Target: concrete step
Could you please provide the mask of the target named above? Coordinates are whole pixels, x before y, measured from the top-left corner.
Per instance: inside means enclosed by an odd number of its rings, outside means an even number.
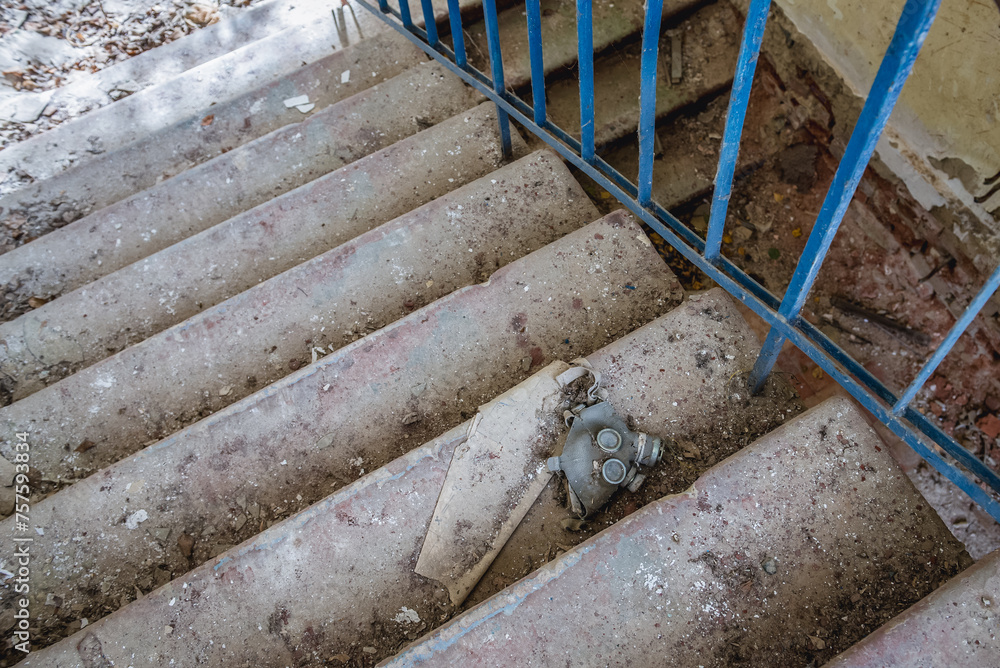
[[[28,311],[27,299],[33,296],[45,300],[74,289],[311,180],[317,176],[384,147],[471,105],[477,97],[433,64],[426,63],[385,83],[346,99],[309,119],[279,130],[86,217],[0,257],[0,293],[6,292],[7,301],[0,300],[0,320]],[[401,92],[414,99],[417,109],[424,115],[410,116],[384,111],[386,98]],[[267,158],[277,159],[269,170]],[[149,223],[143,227],[135,223],[139,220]]]
[[[113,103],[107,92],[121,82],[132,81],[144,88],[164,83],[190,69],[284,30],[314,21],[322,15],[329,16],[329,8],[320,0],[272,0],[238,12],[216,23],[193,32],[183,37],[110,66],[88,76],[83,76],[56,89],[37,94],[28,94],[21,97],[36,96],[67,116],[74,116]]]
[[[336,42],[336,28],[330,11],[317,2],[312,3],[313,17],[304,24],[296,24],[234,50],[220,54],[163,82],[73,119],[37,136],[4,149],[0,154],[0,173],[9,175],[18,171],[25,174],[9,176],[3,184],[4,193],[24,187],[26,180],[35,181],[47,179],[76,164],[82,164],[95,153],[115,150],[188,117],[205,111],[211,104],[242,94],[332,53]],[[97,78],[98,83],[114,75],[110,72]],[[99,91],[98,96],[108,97],[106,92]],[[184,38],[175,43],[179,45],[188,39]]]
[[[36,93],[21,91],[17,95],[4,95],[0,101],[0,118],[22,124],[33,123],[45,129],[64,120],[113,103],[108,92],[126,81],[143,89],[164,83],[190,69],[273,34],[310,22],[329,11],[320,1],[294,2],[279,0],[274,2],[266,2],[224,18],[220,22],[195,31],[184,37],[116,63],[90,74],[79,73],[70,81],[55,89]],[[56,112],[51,118],[39,114],[48,106]]]
[[[194,116],[204,119],[211,105],[237,97],[258,86],[280,78],[339,49],[391,30],[379,19],[348,0],[333,5],[323,0],[279,1],[257,7],[84,78],[62,88],[38,94],[14,96],[0,102],[0,115],[21,121],[36,120],[47,106],[55,110],[55,118],[73,118],[23,142],[9,146],[0,154],[0,197],[85,163],[96,154],[114,150]],[[460,12],[472,18],[480,13],[480,0],[459,0]],[[108,93],[123,85],[141,90],[113,103]],[[431,0],[438,23],[447,17],[447,0]],[[418,5],[414,8],[414,23],[423,26],[423,18]],[[31,108],[31,119],[21,117]]]
[[[109,652],[127,635],[146,643],[172,623],[171,655],[181,666],[193,661],[209,638],[228,648],[212,660],[231,665],[268,656],[280,645],[274,664],[292,663],[297,652],[317,651],[324,657],[347,654],[346,663],[369,663],[391,655],[401,645],[455,612],[443,587],[414,573],[414,566],[455,446],[465,440],[467,422],[341,490],[312,507],[209,562],[88,629]],[[714,382],[752,365],[757,342],[730,299],[715,289],[586,357],[604,377],[616,410],[634,416],[655,434],[681,436],[722,413],[736,413],[733,419],[750,419],[758,407],[747,405],[733,410],[725,383]],[[288,564],[288,550],[295,550],[300,567],[293,583],[272,575]],[[700,355],[706,336],[733,353],[705,362]],[[219,628],[206,620],[234,618],[232,608],[247,602],[236,627]],[[306,627],[313,627],[322,645],[306,648],[300,639]],[[231,587],[233,576],[252,572],[255,579],[237,590]],[[281,624],[262,635],[256,627],[269,628],[268,617],[283,609]],[[672,408],[672,399],[684,395],[692,399]],[[199,629],[197,643],[187,633],[188,628]],[[49,526],[45,535],[63,529]],[[39,655],[52,661],[52,653]]]
[[[675,29],[662,34],[659,46],[660,62],[657,80],[656,113],[657,119],[669,115],[729,85],[739,50],[741,21],[730,3],[715,3],[699,10],[679,24]],[[640,87],[639,75],[641,44],[636,43],[624,46],[595,59],[595,143],[601,146],[636,132],[638,128]],[[554,82],[547,88],[548,114],[551,121],[575,137],[580,137],[579,79],[571,76]],[[682,61],[683,77],[679,83],[670,83],[670,69],[671,39],[682,39]]]
[[[628,416],[637,430],[672,440],[663,464],[652,470],[638,492],[615,496],[603,510],[589,515],[586,523],[568,530],[561,521],[567,517],[564,483],[548,485],[494,561],[490,570],[463,604],[466,609],[500,592],[562,553],[666,495],[679,493],[689,488],[709,468],[800,413],[804,409],[788,385],[777,374],[771,377],[760,395],[753,396],[746,392],[746,378],[759,352],[759,342],[733,302],[722,289],[690,295],[685,304],[644,329],[644,334],[625,337],[590,359],[603,376],[602,383],[611,393],[609,400],[618,414]]]
[[[994,668],[1000,656],[1000,612],[1000,551],[994,551],[923,599],[826,664],[830,668],[853,668],[891,666],[962,666],[968,668]]]
[[[102,119],[101,123],[117,123],[130,131],[128,144],[79,159],[73,166],[0,199],[5,219],[22,217],[23,239],[37,236],[140,192],[195,166],[285,126],[301,122],[309,117],[294,107],[288,109],[283,101],[307,94],[313,114],[374,85],[381,84],[427,58],[396,32],[386,32],[324,57],[300,67],[261,84],[233,78],[231,85],[243,84],[243,93],[226,99],[217,91],[193,91],[183,104],[166,108],[164,122],[147,121],[148,109],[136,105],[110,108],[106,114],[142,114],[142,125],[126,119]],[[77,132],[67,124],[65,133]],[[114,137],[113,131],[100,136]],[[180,116],[193,110],[192,116]],[[254,71],[252,66],[242,73]]]
[[[847,399],[831,399],[778,429],[705,473],[689,491],[651,504],[423,639],[384,665],[563,665],[584,666],[670,664],[714,666],[745,665],[820,665],[969,565],[971,559],[902,473],[858,410]]]
[[[577,62],[576,3],[563,0],[541,0],[541,26],[544,72],[551,75],[572,66]],[[641,34],[644,18],[644,4],[636,0],[596,0],[592,3],[594,51],[600,52],[617,43]],[[506,86],[517,88],[530,84],[530,63],[524,3],[516,3],[514,7],[499,13],[498,22]],[[480,21],[467,27],[470,39],[469,59],[483,71],[489,71],[487,42],[484,22]],[[700,0],[664,0],[663,15],[667,19],[697,6]]]
[[[310,363],[313,349],[320,355],[330,353],[461,287],[486,280],[494,271],[597,218],[599,214],[556,155],[542,150],[407,213],[80,372],[44,390],[0,410],[0,425],[29,425],[39,442],[32,454],[32,466],[47,480],[63,482],[84,477],[238,400]],[[16,437],[5,429],[6,447],[13,447]]]
[[[384,148],[471,107],[481,97],[435,63],[425,62],[391,79],[384,84],[367,89],[297,123],[283,127],[78,221],[21,249],[0,257],[0,287],[8,296],[0,303],[9,314],[25,312],[30,295],[46,299],[80,286],[300,186],[320,176]],[[392,102],[406,99],[409,107]]]
[[[45,528],[32,547],[39,553],[59,554],[59,559],[37,567],[31,596],[42,595],[33,609],[42,611],[47,593],[60,589],[62,615],[80,605],[88,619],[97,619],[133,597],[135,585],[150,589],[162,572],[180,574],[355,480],[362,471],[375,469],[467,419],[475,408],[556,358],[569,359],[588,354],[671,309],[680,300],[680,286],[652,248],[640,227],[626,215],[617,211],[499,270],[484,284],[462,289],[326,357],[200,422],[33,505],[31,522]],[[38,635],[62,633],[57,610],[49,610]],[[13,536],[10,519],[0,524],[0,536]]]
[[[652,190],[654,201],[670,211],[700,195],[708,194],[713,186],[719,155],[719,148],[726,121],[728,95],[721,95],[711,100],[694,116],[681,116],[656,128],[664,151],[654,159]],[[801,142],[808,136],[797,120],[775,128],[775,118],[794,118],[796,108],[791,95],[774,73],[762,63],[758,68],[751,95],[741,143],[737,174],[766,160],[792,145]],[[617,144],[603,153],[604,160],[633,182],[637,180],[639,159],[638,144],[630,141]],[[707,228],[707,218],[704,226],[698,225],[698,231],[704,233]]]
[[[353,114],[340,118],[315,116],[313,125],[302,124],[288,145],[272,135],[228,154],[171,181],[147,198],[142,195],[102,214],[90,227],[86,221],[40,248],[48,252],[33,262],[5,270],[12,281],[18,281],[16,270],[36,267],[48,285],[76,268],[74,282],[83,286],[0,326],[2,382],[15,400],[112,354],[381,223],[494,168],[500,158],[486,109],[454,118],[470,105],[472,94],[429,62],[399,82],[421,98],[437,98],[423,107],[429,124],[454,117],[438,131],[412,138],[342,172],[268,202],[260,203],[419,131],[412,117],[386,119],[384,131],[368,134],[378,121],[367,114],[400,88],[362,93],[364,105],[347,99]],[[139,230],[121,215],[156,206]],[[386,201],[376,185],[401,193],[398,201]],[[130,260],[134,263],[96,279],[95,274]],[[219,195],[228,180],[234,181],[226,198]],[[30,298],[28,289],[17,289],[22,301]],[[82,256],[83,249],[98,249],[95,255]],[[273,163],[264,159],[280,150]],[[351,138],[368,137],[366,144]]]

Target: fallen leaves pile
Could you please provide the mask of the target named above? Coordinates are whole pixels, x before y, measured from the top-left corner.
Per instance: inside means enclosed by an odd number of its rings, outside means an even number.
[[[249,6],[261,0],[175,0],[162,2],[124,14],[116,14],[106,9],[100,0],[93,0],[75,8],[68,8],[57,3],[1,2],[0,7],[0,39],[14,30],[24,30],[63,40],[80,52],[80,58],[66,63],[31,62],[21,68],[0,72],[7,85],[18,91],[40,92],[60,87],[77,72],[92,73],[164,44],[171,42],[193,31],[218,22],[222,5],[238,8]],[[67,119],[57,114],[39,119],[36,123],[0,122],[0,147],[20,141],[54,126]],[[128,95],[126,91],[111,96],[112,100]]]

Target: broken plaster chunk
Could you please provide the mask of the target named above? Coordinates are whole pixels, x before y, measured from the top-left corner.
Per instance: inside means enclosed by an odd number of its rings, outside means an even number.
[[[148,513],[143,509],[141,509],[128,516],[125,523],[126,528],[133,530],[138,528],[139,524],[147,520],[148,518]]]
[[[290,98],[284,100],[284,104],[286,108],[299,107],[297,106],[309,104],[309,99],[308,95],[301,95]]]
[[[29,93],[7,97],[0,102],[0,120],[24,123],[33,123],[39,118],[51,99],[53,91],[47,91],[40,93]]]
[[[316,105],[313,103],[308,103],[310,104],[297,105],[296,108],[299,111],[304,114],[309,112],[314,109]]]
[[[349,69],[342,72],[341,77],[341,84],[345,84],[349,82],[350,78],[350,71]]]
[[[16,473],[16,466],[4,457],[0,456],[0,485],[7,487],[12,486]]]
[[[420,622],[420,617],[416,611],[405,606],[403,606],[400,613],[395,616],[394,620],[399,623],[408,623],[415,624]]]
[[[447,587],[453,604],[459,605],[485,573],[552,476],[537,453],[556,439],[562,388],[557,379],[571,367],[558,360],[479,409],[468,428],[465,441],[456,448],[415,568],[417,574],[437,580]],[[485,546],[472,561],[468,558],[469,544]],[[459,563],[464,566],[456,571],[453,565]],[[539,414],[550,417],[540,419]]]

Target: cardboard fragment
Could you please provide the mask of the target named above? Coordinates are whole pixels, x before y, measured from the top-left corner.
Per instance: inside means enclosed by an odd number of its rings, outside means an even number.
[[[456,448],[415,569],[416,573],[439,581],[447,587],[453,604],[461,604],[485,573],[552,476],[545,464],[562,425],[561,415],[562,387],[589,371],[575,372],[566,362],[556,361],[491,402],[482,406],[470,426],[465,442]]]

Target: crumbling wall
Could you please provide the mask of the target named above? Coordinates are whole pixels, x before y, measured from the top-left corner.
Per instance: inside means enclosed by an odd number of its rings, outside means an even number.
[[[990,182],[1000,171],[1000,46],[1000,10],[994,2],[984,0],[977,2],[944,2],[878,148],[878,158],[906,183],[908,189],[926,210],[958,207],[968,213],[955,223],[957,236],[968,237],[979,252],[988,248],[990,258],[979,258],[983,264],[996,263],[1000,237],[1000,188],[993,192],[1000,181]],[[858,96],[866,96],[902,10],[903,0],[872,3],[861,0],[777,0],[776,4]]]

